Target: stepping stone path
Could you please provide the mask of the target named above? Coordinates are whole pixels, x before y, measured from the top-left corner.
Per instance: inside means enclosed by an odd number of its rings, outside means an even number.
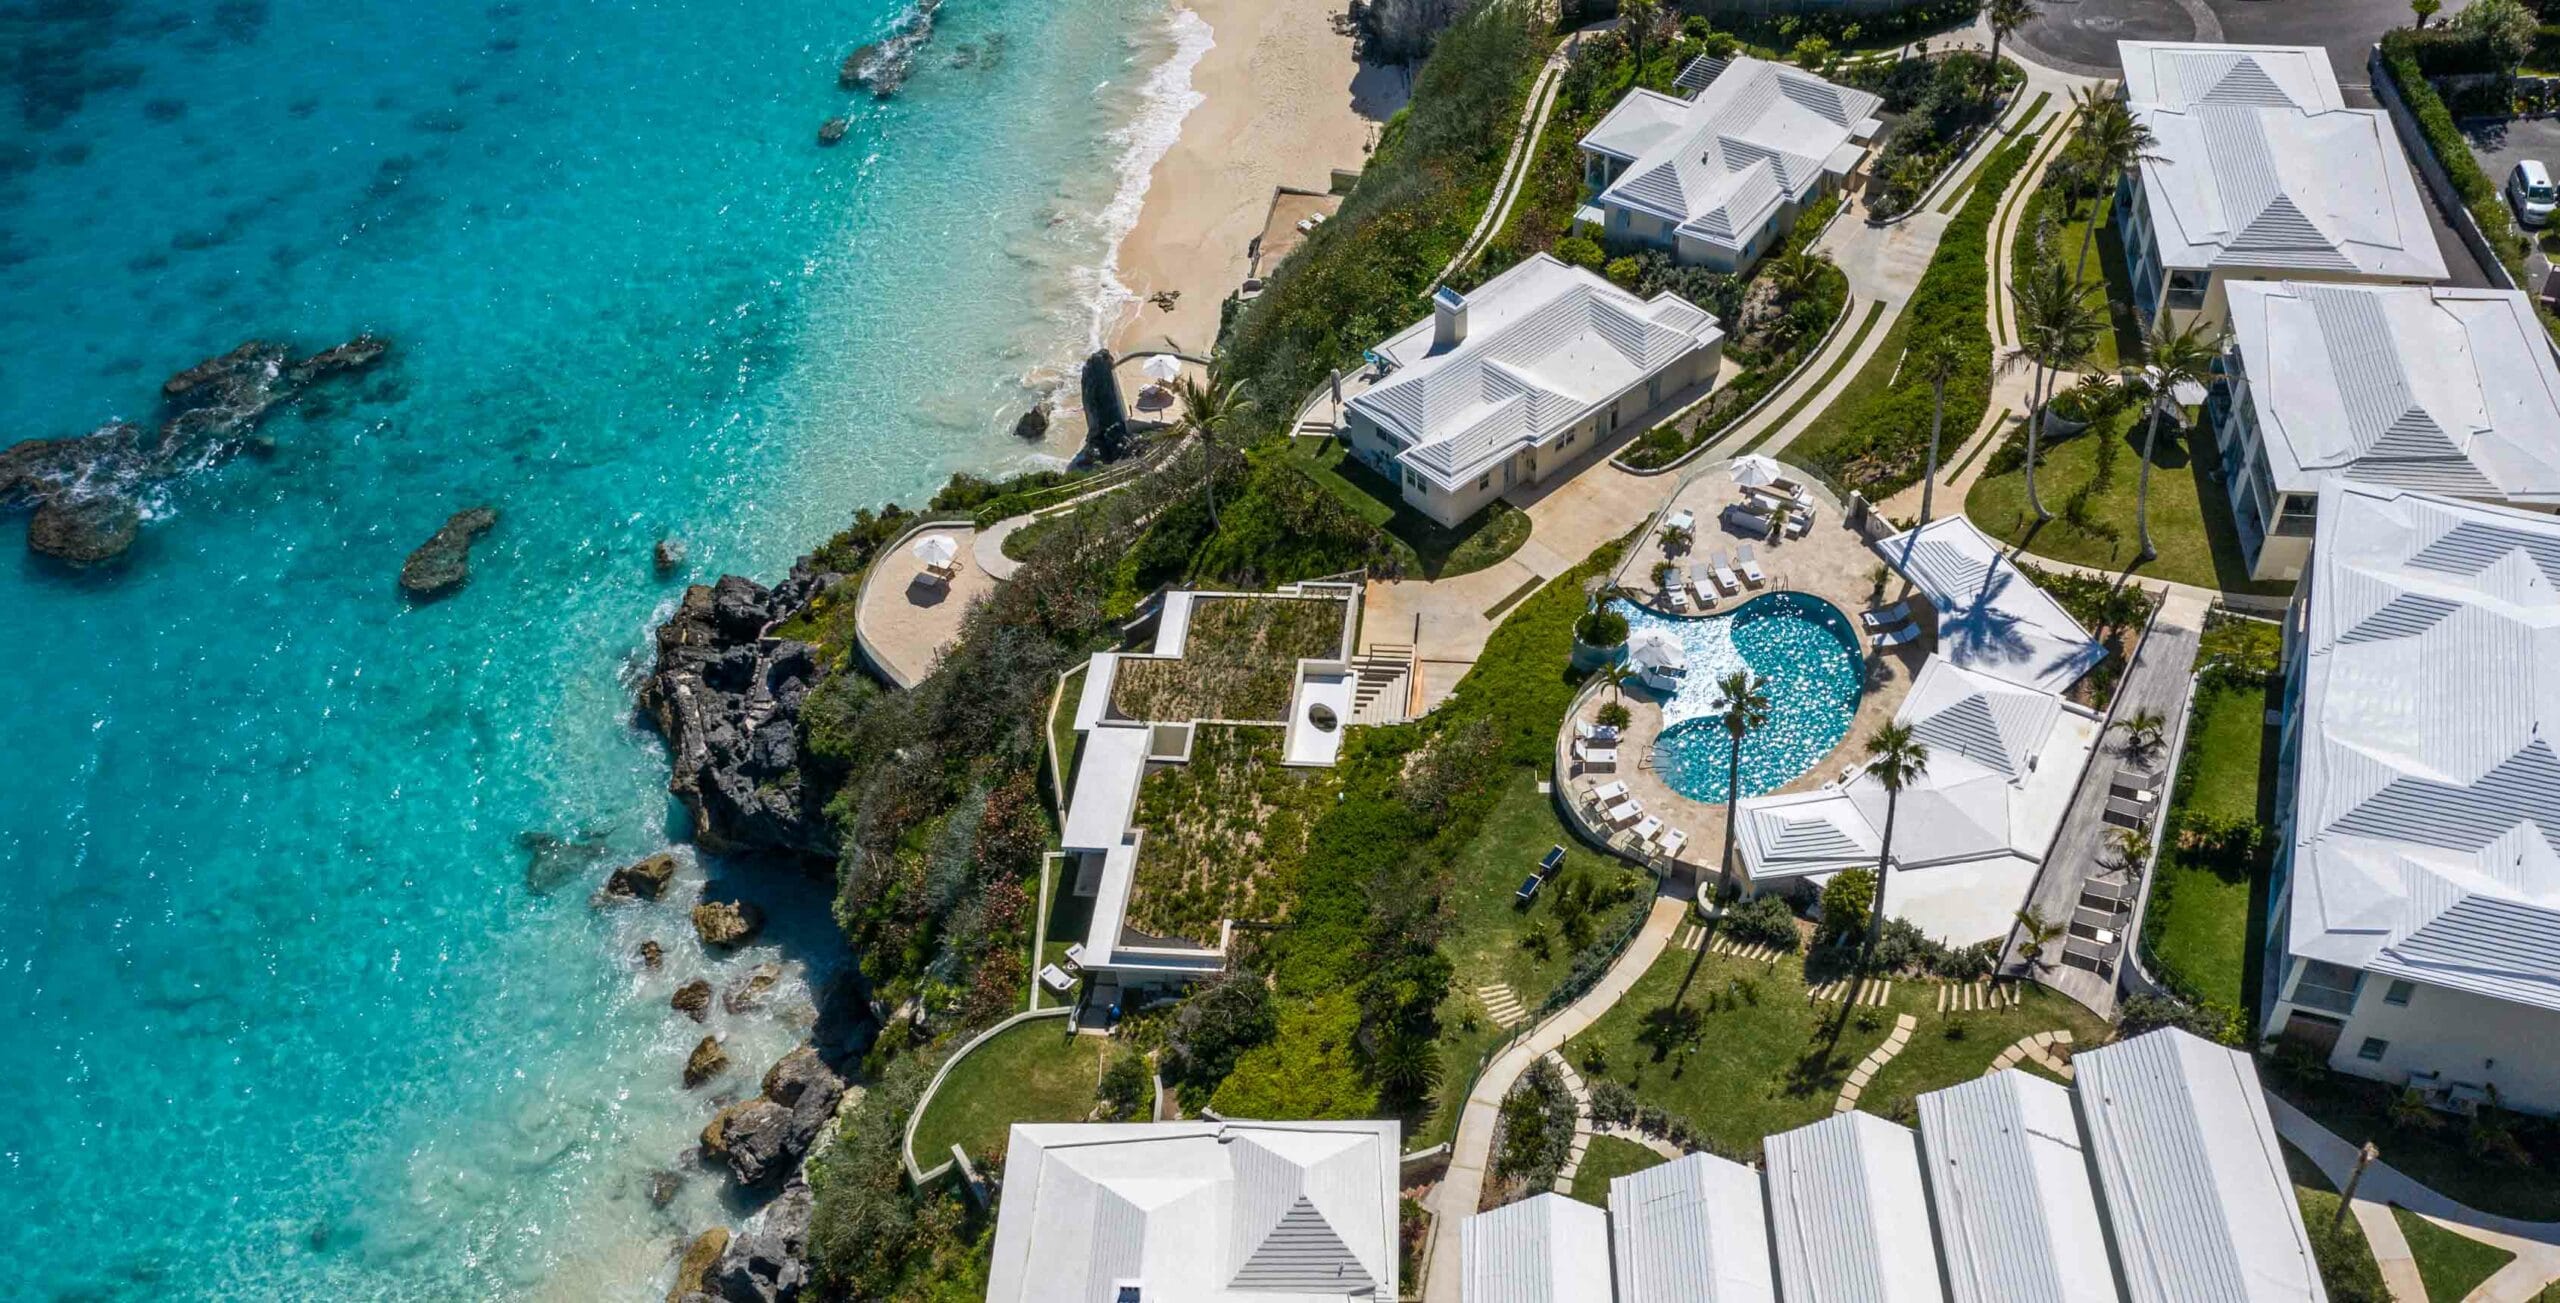
[[[1507,984],[1495,983],[1476,988],[1476,994],[1496,1024],[1507,1030],[1526,1019],[1529,1013],[1516,994]]]
[[[2068,1028],[2036,1034],[2022,1039],[2003,1051],[1986,1071],[1986,1076],[2016,1066],[2023,1060],[2032,1063],[2068,1081],[2074,1077],[2074,1069],[2066,1057],[2074,1036]]]
[[[1673,945],[1680,950],[1695,952],[1704,947],[1708,952],[1753,961],[1773,964],[1786,953],[1768,945],[1741,943],[1718,934],[1711,942],[1707,940],[1708,930],[1703,924],[1684,924],[1674,939]]]
[[[2018,1006],[2020,998],[2017,986],[1994,987],[1987,980],[1964,984],[1947,984],[1940,987],[1937,1009],[1938,1013],[1964,1012],[2006,1007],[2013,1008]]]
[[[1894,1028],[1884,1043],[1869,1053],[1856,1069],[1852,1071],[1835,1104],[1835,1114],[1853,1111],[1863,1090],[1885,1066],[1905,1048],[1917,1026],[1916,1018],[1907,1014],[1897,1015]]]
[[[1553,1187],[1554,1193],[1571,1194],[1575,1175],[1586,1153],[1594,1133],[1590,1095],[1584,1082],[1572,1067],[1558,1052],[1550,1050],[1543,1057],[1557,1072],[1575,1101],[1577,1114],[1574,1133],[1566,1161],[1559,1169]]]
[[[1808,998],[1815,1001],[1837,1002],[1846,998],[1849,992],[1850,982],[1844,979],[1808,988]],[[1889,980],[1868,982],[1861,992],[1858,1003],[1863,1006],[1880,1007],[1888,1003],[1893,983]]]

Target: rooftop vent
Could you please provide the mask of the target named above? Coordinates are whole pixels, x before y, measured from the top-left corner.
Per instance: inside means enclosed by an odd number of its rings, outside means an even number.
[[[1433,351],[1437,352],[1454,347],[1465,340],[1467,329],[1467,299],[1456,289],[1443,285],[1433,295],[1434,326]]]

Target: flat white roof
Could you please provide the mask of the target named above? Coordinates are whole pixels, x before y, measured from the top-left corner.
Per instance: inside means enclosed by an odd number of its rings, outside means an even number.
[[[2560,503],[2560,367],[2530,300],[2519,291],[2435,287],[2244,281],[2228,286],[2231,327],[2264,446],[2271,485],[2280,492],[2313,493],[2330,474],[2344,474],[2374,484],[2511,500]]]
[[[1693,100],[1682,101],[1641,89],[1628,94],[1581,143],[1583,148],[1626,163],[1618,178],[1599,195],[1599,203],[1648,213],[1675,228],[1681,237],[1737,252],[1758,237],[1781,205],[1802,202],[1819,185],[1827,165],[1845,146],[1854,165],[1858,129],[1882,103],[1873,93],[1839,86],[1803,69],[1740,55],[1724,62]]]
[[[2325,1303],[2325,1294],[2250,1056],[2170,1028],[2074,1055],[2075,1085],[2083,1125],[2128,1297],[2134,1303],[2179,1303],[2205,1298],[2250,1303]]]
[[[1613,1303],[1607,1218],[1600,1209],[1560,1194],[1548,1193],[1466,1218],[1461,1224],[1461,1298],[1467,1303]]]
[[[2546,1009],[2560,1009],[2560,770],[2546,723],[2560,731],[2560,521],[2546,515],[2334,479],[2322,490],[2309,582],[2291,835],[2293,867],[2287,945],[2294,954]]]
[[[2108,1246],[2069,1088],[2013,1068],[1917,1097],[1924,1164],[1951,1296],[1958,1303],[2002,1303],[2031,1299],[2062,1303],[2111,1303],[2121,1297],[2113,1282]]]
[[[1348,407],[1403,443],[1399,461],[1445,491],[1468,485],[1514,451],[1543,444],[1599,406],[1694,352],[1719,343],[1724,335],[1710,314],[1668,292],[1644,300],[1589,272],[1538,253],[1458,297],[1468,324],[1463,341],[1435,350],[1435,311],[1378,348],[1396,367],[1385,379],[1348,400]]]
[[[1143,724],[1103,724],[1088,730],[1078,763],[1061,842],[1062,848],[1069,851],[1102,851],[1120,845],[1130,828],[1141,781],[1144,777],[1151,730]]]
[[[1352,714],[1357,684],[1357,676],[1348,669],[1317,668],[1326,663],[1301,661],[1289,709],[1283,763],[1290,765],[1331,766],[1337,760]],[[1334,721],[1330,727],[1318,727],[1309,714],[1318,705],[1330,710]]]
[[[2118,46],[2127,70],[2126,97],[2133,116],[2154,134],[2153,157],[2139,164],[2153,234],[2166,267],[2302,270],[2395,279],[2441,281],[2448,275],[2405,155],[2383,111],[2342,108],[2324,51],[2310,47],[2242,47],[2126,42]]]
[[[2105,657],[2104,648],[2051,596],[2017,569],[2002,546],[1961,515],[1951,515],[1875,543],[1875,550],[1920,591],[1937,614],[1937,651],[1961,667],[2030,688],[2063,693]]]
[[[1943,1298],[1928,1205],[1913,1132],[1867,1113],[1853,1111],[1765,1139],[1764,1148],[1775,1258],[1784,1295],[1833,1303],[1936,1303]]]
[[[1072,727],[1079,732],[1090,731],[1111,713],[1110,704],[1119,657],[1116,653],[1104,652],[1092,656],[1081,685]]]
[[[1016,1124],[1012,1129],[986,1297],[1004,1303],[1110,1303],[1122,1284],[1138,1284],[1147,1298],[1282,1303],[1397,1297],[1399,1267],[1399,1125],[1393,1121],[1303,1122],[1228,1121],[1113,1124]]]
[[[1710,1154],[1694,1153],[1612,1181],[1608,1197],[1619,1303],[1774,1303],[1777,1297],[1762,1179],[1758,1171]]]

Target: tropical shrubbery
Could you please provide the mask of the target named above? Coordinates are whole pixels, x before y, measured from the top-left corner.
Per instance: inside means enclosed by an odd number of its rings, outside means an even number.
[[[1916,343],[1941,339],[1958,354],[1957,374],[1946,386],[1945,429],[1968,432],[1978,426],[1987,408],[1993,354],[1987,321],[1989,227],[2004,192],[2033,153],[2037,137],[2021,137],[1988,159],[1966,202],[1944,233],[1930,264],[1904,310],[1907,315],[1906,338]],[[1837,405],[1788,450],[1791,458],[1872,499],[1882,498],[1919,478],[1925,458],[1933,412],[1932,386],[1906,374]],[[1870,366],[1896,366],[1898,361],[1879,353]]]
[[[1970,134],[1993,120],[2004,102],[1986,93],[1987,56],[1969,51],[1953,51],[1940,56],[1858,66],[1838,75],[1848,84],[1882,95],[1886,112],[1902,115],[1883,143],[1874,168],[1876,183],[1866,199],[1870,213],[1881,219],[1901,215],[1920,199],[1959,155]],[[2002,85],[2021,79],[2012,66],[2004,64],[1999,72]]]
[[[1727,909],[1722,918],[1721,929],[1727,937],[1740,944],[1772,947],[1783,953],[1793,953],[1801,947],[1801,938],[1794,913],[1783,898],[1774,894],[1764,894],[1735,904]]]
[[[1553,1186],[1558,1171],[1569,1156],[1578,1116],[1577,1104],[1555,1067],[1543,1057],[1533,1062],[1506,1096],[1501,1115],[1495,1173],[1513,1191],[1521,1195],[1541,1192]]]

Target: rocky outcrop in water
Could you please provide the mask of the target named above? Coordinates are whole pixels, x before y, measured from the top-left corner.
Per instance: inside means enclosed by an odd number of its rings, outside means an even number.
[[[822,1061],[813,1047],[804,1045],[788,1053],[767,1072],[760,1096],[723,1108],[700,1134],[704,1159],[727,1167],[737,1184],[750,1188],[768,1185],[793,1169],[832,1118],[847,1089],[844,1080]]]
[[[1109,350],[1101,349],[1087,357],[1080,374],[1080,395],[1087,422],[1086,442],[1072,462],[1077,468],[1116,461],[1127,455],[1131,443],[1126,411],[1114,369],[1114,360]]]
[[[656,574],[662,578],[671,576],[683,568],[687,555],[687,546],[681,539],[670,536],[658,540],[652,550],[653,566]]]
[[[227,460],[252,443],[259,423],[323,379],[372,365],[388,350],[386,341],[367,335],[296,361],[285,346],[254,340],[172,376],[162,385],[163,419],[155,429],[114,421],[76,438],[26,440],[0,450],[0,503],[32,507],[28,539],[31,550],[74,565],[97,565],[122,557],[139,535],[144,495],[168,479]]]
[[[640,689],[640,705],[669,744],[673,766],[669,787],[692,815],[694,841],[716,855],[771,849],[831,860],[836,849],[820,810],[809,807],[798,772],[798,708],[822,672],[816,648],[805,642],[764,637],[766,631],[845,579],[841,574],[813,572],[805,561],[775,590],[734,575],[687,589],[676,613],[657,630],[657,667]]]
[[[677,988],[670,998],[670,1008],[683,1013],[698,1023],[705,1021],[712,1000],[713,990],[711,983],[705,979],[694,979]]]
[[[707,1279],[724,1303],[780,1303],[800,1297],[809,1280],[806,1241],[815,1201],[804,1174],[795,1171],[771,1202],[748,1219],[727,1245]]]
[[[689,1244],[680,1259],[674,1283],[668,1295],[669,1303],[690,1303],[694,1300],[710,1297],[706,1292],[710,1284],[710,1276],[721,1260],[731,1238],[725,1227],[714,1227],[698,1236]]]
[[[1052,404],[1046,398],[1026,412],[1016,421],[1013,432],[1016,437],[1030,441],[1039,441],[1046,437],[1052,421]]]
[[[768,962],[757,965],[730,985],[721,995],[722,1007],[733,1015],[751,1012],[764,1006],[781,979],[783,970],[779,964]]]
[[[878,99],[893,96],[911,75],[917,58],[933,34],[935,16],[942,0],[916,0],[913,6],[898,22],[891,34],[878,42],[860,46],[839,65],[839,86],[845,89],[866,88]]]
[[[469,579],[469,553],[474,541],[494,527],[499,516],[493,508],[483,505],[454,512],[428,540],[410,553],[398,577],[401,590],[413,599],[430,600],[449,595],[464,586]]]
[[[658,900],[677,871],[677,860],[671,852],[660,852],[617,868],[609,875],[599,893],[604,900]]]
[[[824,146],[831,146],[840,142],[849,131],[849,120],[844,117],[833,117],[822,122],[817,134],[818,143]]]
[[[717,1037],[706,1035],[697,1044],[689,1055],[682,1074],[683,1086],[687,1089],[696,1088],[727,1070],[730,1060]]]
[[[707,948],[729,949],[748,944],[761,929],[763,920],[762,912],[751,903],[742,901],[706,901],[692,907],[691,918],[700,939]]]

